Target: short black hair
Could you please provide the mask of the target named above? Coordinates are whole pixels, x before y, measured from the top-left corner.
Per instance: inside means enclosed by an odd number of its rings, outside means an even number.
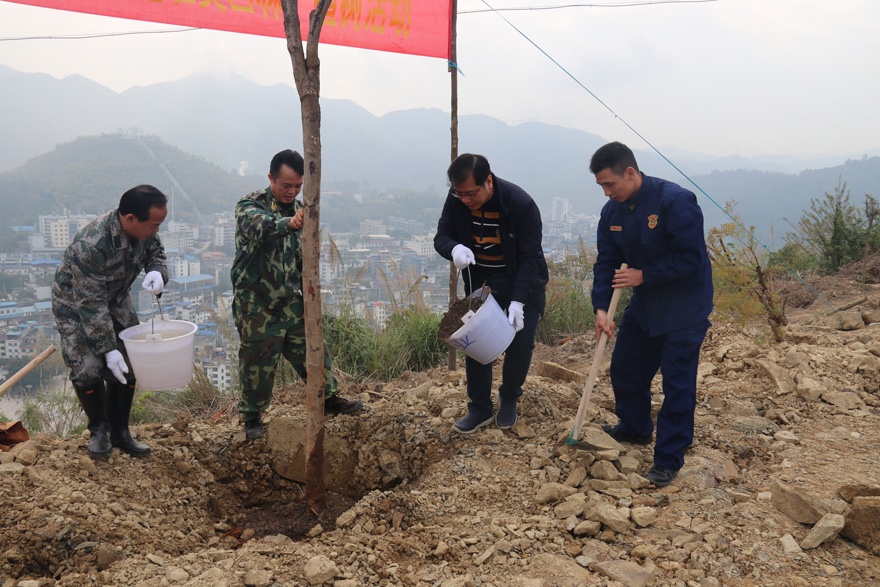
[[[473,177],[475,185],[481,185],[485,183],[488,178],[492,174],[488,160],[484,156],[477,154],[465,153],[457,157],[450,165],[447,171],[447,175],[448,179],[453,186],[460,185],[465,182],[469,177]]]
[[[122,217],[132,213],[140,222],[146,222],[150,217],[150,209],[154,207],[159,208],[167,207],[168,197],[157,188],[151,185],[144,184],[131,188],[122,195],[119,204],[118,212]]]
[[[593,155],[590,162],[590,170],[593,174],[597,174],[607,168],[617,175],[622,176],[627,167],[631,167],[637,172],[639,172],[639,168],[632,150],[624,144],[616,141],[607,144],[599,148]]]
[[[276,178],[279,175],[282,165],[286,165],[292,169],[302,177],[304,174],[304,160],[301,154],[290,149],[286,149],[276,154],[271,160],[269,174]]]

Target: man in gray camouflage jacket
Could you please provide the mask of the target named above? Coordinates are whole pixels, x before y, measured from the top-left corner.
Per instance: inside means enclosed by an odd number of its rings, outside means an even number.
[[[141,286],[155,295],[161,293],[167,280],[166,255],[157,233],[167,214],[167,197],[154,186],[140,185],[125,192],[120,199],[119,207],[96,218],[78,232],[66,251],[52,288],[52,308],[60,334],[63,359],[70,371],[70,379],[88,419],[90,457],[97,459],[107,458],[114,447],[136,457],[150,455],[150,447],[131,438],[129,420],[135,388],[135,379],[130,369],[124,345],[117,335],[124,329],[139,323],[130,295],[130,288],[142,269],[147,274]]]
[[[304,160],[300,154],[290,149],[276,153],[270,164],[269,187],[244,196],[236,205],[236,251],[231,273],[234,290],[233,315],[240,336],[239,371],[241,390],[240,411],[247,439],[252,440],[262,437],[266,432],[260,414],[269,407],[278,361],[282,355],[291,363],[302,379],[306,380],[306,344],[303,318],[301,229],[303,225],[303,207],[296,199],[303,185]],[[360,409],[363,402],[343,399],[337,395],[337,382],[332,372],[332,364],[325,345],[324,355],[325,377],[324,414],[350,414]]]

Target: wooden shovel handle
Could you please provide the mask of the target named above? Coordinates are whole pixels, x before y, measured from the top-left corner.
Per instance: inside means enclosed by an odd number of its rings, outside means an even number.
[[[56,350],[54,346],[51,345],[19,370],[0,385],[0,397],[1,397],[20,380]]]
[[[570,437],[573,442],[579,439],[585,416],[586,407],[590,399],[600,363],[608,340],[608,335],[603,331],[599,339],[585,387]],[[618,288],[613,290],[612,298],[607,313],[611,320],[613,320],[619,300],[623,288]],[[629,266],[624,262],[619,269],[625,269]]]

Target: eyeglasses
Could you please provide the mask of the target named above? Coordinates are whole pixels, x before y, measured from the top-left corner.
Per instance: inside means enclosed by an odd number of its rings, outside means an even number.
[[[471,199],[475,197],[482,190],[483,186],[481,185],[476,188],[472,190],[465,192],[460,192],[451,187],[449,194],[454,197],[461,200],[466,199]]]

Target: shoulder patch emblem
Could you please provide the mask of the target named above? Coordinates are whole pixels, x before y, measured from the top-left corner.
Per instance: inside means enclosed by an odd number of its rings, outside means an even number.
[[[615,226],[613,225],[609,227],[609,230],[613,232],[620,232],[624,229],[623,228],[622,226]]]
[[[649,229],[653,229],[657,227],[659,216],[655,214],[654,214],[647,216],[648,223],[648,227]]]

